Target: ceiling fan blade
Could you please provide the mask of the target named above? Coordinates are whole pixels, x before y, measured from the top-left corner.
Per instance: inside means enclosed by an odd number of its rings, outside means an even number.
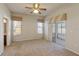
[[[26,7],[24,8],[32,9],[32,7]]]
[[[40,10],[39,13],[40,14],[41,14]]]
[[[46,11],[48,9],[44,8],[40,8],[38,9]]]

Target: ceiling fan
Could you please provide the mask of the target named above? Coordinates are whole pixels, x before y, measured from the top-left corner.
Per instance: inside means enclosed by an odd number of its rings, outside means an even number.
[[[40,8],[40,4],[39,3],[35,3],[34,2],[33,7],[24,7],[26,8],[34,10],[30,13],[36,13],[37,15],[37,13],[41,14],[41,10],[46,11],[46,8]]]

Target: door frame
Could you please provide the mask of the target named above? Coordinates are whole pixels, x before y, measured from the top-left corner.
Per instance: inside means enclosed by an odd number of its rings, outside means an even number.
[[[4,44],[4,35],[6,35],[7,35],[6,40],[6,47],[8,44],[7,45],[8,41],[8,23],[9,25],[8,18],[7,17],[3,17],[3,42]],[[5,31],[4,27],[4,23],[6,23],[6,34],[4,32]]]

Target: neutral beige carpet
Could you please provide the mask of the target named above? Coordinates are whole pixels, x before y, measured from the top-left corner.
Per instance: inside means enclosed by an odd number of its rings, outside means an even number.
[[[33,40],[25,41],[17,42],[13,42],[12,45],[11,45],[7,47],[5,47],[5,50],[3,54],[5,56],[77,56],[77,54],[71,52],[65,49],[58,45],[53,43],[46,40],[45,40],[39,39],[41,40]]]

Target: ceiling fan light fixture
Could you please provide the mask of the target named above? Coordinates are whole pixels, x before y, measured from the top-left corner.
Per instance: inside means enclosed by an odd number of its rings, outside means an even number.
[[[33,13],[37,13],[36,14],[40,12],[38,10],[34,10]]]
[[[32,13],[39,14],[37,13],[41,14],[41,10],[46,11],[46,8],[40,8],[40,4],[38,3],[33,3],[33,7],[24,7],[30,9],[31,9],[33,10],[29,13]]]

